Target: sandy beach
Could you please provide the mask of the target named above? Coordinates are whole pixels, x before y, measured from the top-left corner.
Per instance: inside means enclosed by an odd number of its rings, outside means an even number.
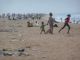
[[[40,27],[27,27],[27,20],[16,20],[16,21],[14,20],[0,19],[0,50],[5,49],[11,50],[15,50],[21,48],[25,48],[25,54],[28,54],[25,56],[20,56],[16,55],[12,56],[0,56],[0,60],[80,60],[80,24],[72,24],[72,23],[70,24],[71,28],[70,34],[66,34],[66,29],[68,28],[66,28],[62,31],[60,32],[62,33],[58,33],[59,29],[63,26],[63,23],[57,23],[59,27],[55,27],[54,29],[54,33],[52,34],[40,34]],[[45,28],[47,31],[48,27],[48,26],[46,26]],[[44,20],[46,24],[47,21]]]

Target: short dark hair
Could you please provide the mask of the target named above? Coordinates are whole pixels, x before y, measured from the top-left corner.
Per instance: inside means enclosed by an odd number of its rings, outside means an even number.
[[[66,15],[70,17],[71,17],[71,14]]]
[[[50,11],[49,15],[52,16],[53,15]]]
[[[42,23],[43,24],[44,24],[43,20]]]

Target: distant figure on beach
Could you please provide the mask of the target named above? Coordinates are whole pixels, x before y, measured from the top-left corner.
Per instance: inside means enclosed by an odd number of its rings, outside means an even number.
[[[45,28],[46,24],[45,26],[43,21],[41,24],[40,30],[41,29],[40,35],[41,34],[42,34],[43,31],[45,34]]]
[[[54,15],[51,13],[49,13],[49,17],[50,16],[47,24],[49,24],[49,28],[47,32],[46,33],[54,34],[53,33],[53,28],[54,26],[53,25],[55,21],[55,20],[52,16]]]
[[[8,15],[8,19],[11,20],[10,17],[10,15]]]
[[[65,20],[64,26],[59,30],[59,32],[67,26],[68,28],[68,33],[67,31],[68,35],[70,30],[70,25],[69,24],[71,15],[69,14],[68,14],[66,19]]]
[[[28,27],[33,27],[33,24],[28,21],[27,24]]]
[[[39,25],[38,21],[35,21],[35,26],[38,27]]]

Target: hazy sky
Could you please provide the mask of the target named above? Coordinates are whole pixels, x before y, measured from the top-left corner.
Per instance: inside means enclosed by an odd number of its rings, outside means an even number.
[[[57,13],[80,13],[80,6],[79,8],[80,4],[80,0],[0,0],[0,13],[9,13],[7,12],[14,13],[47,13],[52,12],[56,14]]]

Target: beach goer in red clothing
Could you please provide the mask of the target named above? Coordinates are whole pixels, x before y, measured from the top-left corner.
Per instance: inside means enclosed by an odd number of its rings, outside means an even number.
[[[68,33],[69,34],[70,29],[70,25],[69,24],[71,15],[69,14],[68,14],[66,19],[65,20],[64,26],[59,30],[59,32],[67,26],[68,28],[67,34]]]

